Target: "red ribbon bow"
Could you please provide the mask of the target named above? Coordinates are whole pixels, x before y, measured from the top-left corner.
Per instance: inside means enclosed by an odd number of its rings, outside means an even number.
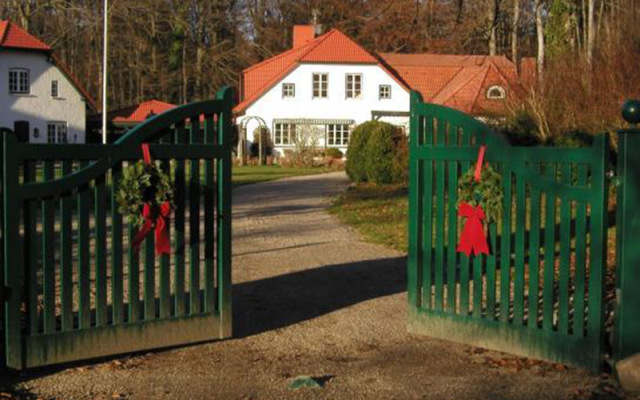
[[[141,244],[149,233],[155,229],[155,246],[156,254],[170,254],[171,251],[168,230],[171,207],[169,202],[165,202],[157,209],[153,209],[148,203],[144,204],[142,215],[145,221],[142,227],[135,236],[132,243],[134,249],[138,250]],[[151,161],[148,143],[142,144],[143,159],[148,165]]]
[[[465,253],[468,256],[473,253],[474,255],[483,254],[489,254],[489,250],[482,222],[485,217],[485,213],[480,205],[474,207],[466,203],[462,203],[459,208],[458,215],[466,218],[465,224],[461,236],[457,251]]]

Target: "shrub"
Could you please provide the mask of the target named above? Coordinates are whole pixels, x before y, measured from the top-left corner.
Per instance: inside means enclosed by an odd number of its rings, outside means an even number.
[[[588,147],[592,146],[594,138],[591,134],[580,131],[569,131],[563,133],[551,136],[547,141],[547,145],[555,147],[570,147],[574,148],[579,147]]]
[[[366,154],[367,140],[379,122],[375,121],[369,121],[359,125],[351,132],[347,154],[346,171],[350,179],[355,182],[363,182],[367,180],[367,175],[365,162],[366,158]]]
[[[378,184],[408,183],[408,161],[409,155],[408,138],[401,129],[388,123],[377,121],[369,121],[360,125],[352,132],[347,152],[346,169],[348,176],[355,182],[363,182],[367,181]]]
[[[394,137],[394,129],[393,125],[386,123],[378,122],[376,127],[372,130],[368,138],[365,150],[365,163],[367,180],[373,183],[380,184],[387,184],[394,183],[395,175],[394,161],[396,145]]]
[[[506,127],[499,128],[498,131],[504,135],[513,146],[536,146],[542,144],[539,135],[539,130],[534,118],[526,111],[518,110],[510,117],[506,124]]]
[[[342,153],[339,149],[335,148],[327,148],[325,151],[325,157],[326,157],[334,159],[341,159],[343,158],[343,154]]]
[[[397,132],[395,135],[395,153],[393,159],[394,177],[393,182],[401,184],[408,185],[409,181],[409,148],[408,137],[402,132]]]
[[[299,126],[296,132],[293,151],[291,154],[291,161],[293,166],[298,167],[310,167],[317,166],[316,158],[322,154],[321,150],[318,147],[319,138],[320,138],[323,132],[320,128],[313,126]]]

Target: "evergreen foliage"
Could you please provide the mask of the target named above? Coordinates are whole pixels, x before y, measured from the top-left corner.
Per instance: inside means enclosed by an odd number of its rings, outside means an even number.
[[[378,184],[389,184],[394,182],[395,175],[394,160],[395,151],[394,134],[394,127],[387,123],[381,122],[377,122],[376,127],[369,133],[365,153],[365,164],[367,179],[370,182]]]
[[[487,222],[495,222],[501,217],[503,209],[503,196],[502,176],[495,171],[491,166],[485,165],[482,170],[481,175],[480,182],[476,182],[474,178],[475,170],[475,166],[471,167],[465,174],[461,176],[459,183],[458,205],[464,202],[474,206],[480,205],[485,213]]]
[[[385,122],[375,121],[369,121],[360,125],[352,132],[347,153],[346,171],[353,182],[369,182],[377,184],[408,183],[408,140],[405,134],[398,131],[397,127]]]
[[[149,204],[153,213],[157,213],[161,205],[168,201],[173,207],[174,191],[173,186],[168,175],[163,172],[155,162],[148,164],[140,161],[123,170],[122,179],[118,188],[117,196],[118,210],[127,220],[132,225],[139,228],[143,225],[144,221],[142,214],[143,208],[145,204]]]
[[[378,122],[374,121],[368,121],[357,126],[351,133],[347,152],[346,171],[350,179],[355,182],[365,182],[367,179],[366,167],[365,163],[367,142],[368,138]]]

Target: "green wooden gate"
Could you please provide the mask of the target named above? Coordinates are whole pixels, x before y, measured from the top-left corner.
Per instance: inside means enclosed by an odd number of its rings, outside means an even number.
[[[231,221],[230,174],[232,89],[226,88],[219,92],[215,100],[185,105],[151,118],[111,145],[19,144],[13,134],[4,134],[3,189],[4,282],[9,293],[5,306],[6,366],[19,369],[223,338],[231,336]],[[124,168],[129,162],[141,160],[141,143],[150,143],[151,154],[170,175],[176,189],[176,206],[171,222],[172,254],[156,258],[152,234],[137,253],[129,245],[137,230],[127,226],[118,212],[114,194]]]
[[[605,171],[609,148],[607,135],[597,137],[591,149],[513,147],[481,121],[449,108],[423,103],[417,93],[412,93],[410,139],[410,206],[408,285],[410,331],[522,355],[578,365],[597,370],[603,362],[604,289],[606,246],[607,189]],[[486,160],[503,176],[504,210],[502,218],[488,227],[491,255],[468,258],[455,250],[462,224],[456,210],[458,178],[474,164],[481,144],[487,144]]]

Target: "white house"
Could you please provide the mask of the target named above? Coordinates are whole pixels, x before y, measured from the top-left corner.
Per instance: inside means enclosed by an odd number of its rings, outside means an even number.
[[[410,89],[376,58],[338,30],[332,30],[316,39],[314,26],[295,26],[294,31],[294,42],[291,50],[255,65],[243,72],[242,87],[242,101],[235,109],[238,124],[247,129],[249,140],[253,139],[253,131],[263,124],[269,130],[275,151],[281,153],[288,148],[293,148],[296,135],[317,135],[317,144],[321,147],[336,147],[345,152],[347,147],[350,133],[354,126],[372,119],[372,110],[392,115],[396,113],[404,114],[408,112]],[[406,124],[407,117],[401,117],[399,123]]]
[[[425,101],[448,106],[478,116],[489,116],[505,112],[508,100],[515,101],[521,98],[523,92],[515,64],[501,56],[438,55],[434,54],[372,54],[341,32],[335,29],[318,36],[316,26],[294,26],[293,48],[244,70],[241,79],[240,102],[234,110],[240,131],[246,127],[247,140],[252,140],[254,130],[260,126],[268,129],[276,154],[294,148],[294,140],[311,132],[317,135],[319,147],[334,147],[346,152],[350,133],[354,126],[374,118],[407,128],[410,104],[409,93],[412,89],[421,93]]]
[[[50,46],[42,42],[12,22],[0,20],[0,127],[6,127],[16,132],[21,140],[36,143],[84,143],[86,127],[86,107],[95,109],[95,105],[86,92],[54,55]]]

